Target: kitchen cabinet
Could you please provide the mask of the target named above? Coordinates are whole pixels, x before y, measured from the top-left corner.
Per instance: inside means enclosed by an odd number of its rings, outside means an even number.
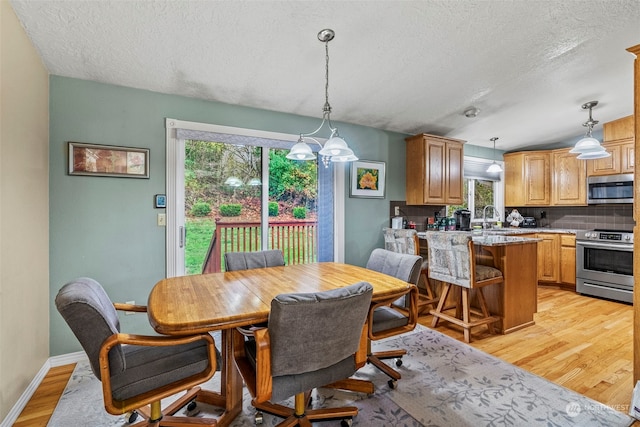
[[[560,235],[551,233],[538,233],[537,237],[541,239],[538,243],[538,282],[551,282],[555,283],[559,282],[560,267],[559,263],[560,245]]]
[[[603,124],[603,146],[611,155],[610,157],[592,160],[587,160],[587,176],[593,176],[608,175],[624,173],[634,173],[634,149],[635,145],[634,126],[633,116],[629,116]]]
[[[552,183],[551,196],[551,206],[587,206],[586,175],[586,162],[582,160],[578,160],[576,154],[570,153],[568,149],[551,150],[551,179]]]
[[[406,138],[406,205],[416,205],[443,204],[458,205],[463,203],[463,147],[464,141],[427,134],[421,134]]]
[[[550,151],[531,151],[527,152],[508,153],[504,155],[505,177],[505,206],[550,206],[551,198],[550,157]]]
[[[542,240],[538,242],[538,282],[542,284],[553,284],[571,290],[575,291],[576,277],[576,257],[575,236],[571,234],[547,233],[538,233],[537,237]]]
[[[576,279],[576,239],[575,235],[563,234],[560,237],[560,282],[569,288],[575,291]]]

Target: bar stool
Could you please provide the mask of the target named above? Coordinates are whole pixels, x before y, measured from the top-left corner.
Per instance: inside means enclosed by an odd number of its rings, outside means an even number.
[[[461,326],[464,330],[464,342],[469,343],[471,339],[471,328],[482,325],[486,325],[490,333],[494,333],[493,324],[501,319],[496,316],[492,316],[489,312],[483,292],[483,287],[503,282],[503,274],[499,269],[481,264],[476,264],[476,259],[473,241],[469,233],[452,231],[427,233],[429,260],[429,278],[442,281],[444,285],[437,308],[429,312],[433,315],[432,327],[437,327],[438,321],[442,319]],[[449,293],[455,285],[461,294],[454,306],[445,306]],[[470,305],[470,289],[475,289],[481,312],[472,311]],[[455,317],[447,311],[455,307]]]
[[[415,229],[401,229],[383,228],[385,244],[385,249],[394,252],[405,254],[409,254],[422,256],[420,252],[420,241]],[[418,301],[418,314],[422,314],[427,308],[435,309],[438,303],[439,299],[434,293],[428,274],[429,270],[429,263],[428,258],[423,257],[423,261],[421,266],[419,284],[418,289],[425,292],[419,294]],[[421,281],[423,286],[419,286]]]

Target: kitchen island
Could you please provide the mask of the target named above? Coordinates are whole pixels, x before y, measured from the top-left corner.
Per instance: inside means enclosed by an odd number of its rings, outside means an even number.
[[[500,321],[494,324],[495,329],[501,333],[506,334],[534,324],[534,315],[537,311],[537,242],[542,239],[499,235],[474,235],[472,239],[475,246],[477,263],[493,266],[503,272],[504,283],[486,286],[483,290],[487,305],[491,314],[500,317]],[[418,233],[420,238],[426,239],[426,233]]]

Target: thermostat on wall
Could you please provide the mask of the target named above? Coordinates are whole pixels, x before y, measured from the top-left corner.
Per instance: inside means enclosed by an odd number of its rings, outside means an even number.
[[[166,195],[162,194],[159,194],[155,195],[155,208],[166,208]]]

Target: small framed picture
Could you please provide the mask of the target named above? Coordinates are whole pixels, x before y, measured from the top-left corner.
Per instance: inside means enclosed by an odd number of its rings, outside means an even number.
[[[385,163],[375,161],[359,160],[351,163],[350,178],[350,197],[375,198],[384,198],[385,194]]]
[[[101,145],[72,142],[68,142],[68,171],[69,175],[97,176],[108,177],[149,178],[149,149],[114,146]]]
[[[155,204],[155,208],[166,208],[166,195],[162,194],[158,194],[154,196]]]

